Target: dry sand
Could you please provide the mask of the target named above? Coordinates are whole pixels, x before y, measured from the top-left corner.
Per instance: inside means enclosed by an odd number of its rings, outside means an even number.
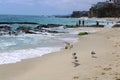
[[[14,64],[1,65],[0,68],[0,80],[120,80],[120,28],[114,28],[110,29],[104,28],[101,29],[97,28],[98,29],[101,31],[95,33],[79,37],[79,41],[76,43],[74,45],[72,49],[63,49],[59,52],[48,54],[41,57],[32,59],[24,60],[21,62]],[[81,64],[76,67],[73,66],[76,64],[72,63],[76,60],[73,57],[72,53],[76,53],[77,58],[78,62],[76,63]],[[96,53],[95,54],[91,54],[92,51]]]

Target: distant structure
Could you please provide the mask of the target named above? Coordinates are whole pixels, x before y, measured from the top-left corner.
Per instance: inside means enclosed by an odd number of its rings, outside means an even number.
[[[78,17],[76,18],[80,17],[84,17],[88,16],[88,11],[73,11],[73,14],[72,12],[71,17]]]
[[[111,3],[113,3],[120,4],[120,0],[106,0],[106,2]]]
[[[120,17],[120,0],[107,0],[103,2],[99,2],[96,4],[92,5],[92,6],[89,11],[88,16],[91,17]]]

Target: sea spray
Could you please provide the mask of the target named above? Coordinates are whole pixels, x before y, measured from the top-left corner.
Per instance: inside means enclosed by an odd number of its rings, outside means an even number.
[[[33,58],[41,56],[52,52],[60,51],[61,47],[42,47],[42,48],[28,49],[21,50],[17,50],[9,52],[0,53],[0,64],[6,64],[19,62],[24,59]]]

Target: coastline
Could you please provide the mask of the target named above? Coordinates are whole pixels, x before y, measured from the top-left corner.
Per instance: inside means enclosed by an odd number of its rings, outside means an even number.
[[[61,51],[48,54],[44,55],[41,57],[30,59],[24,60],[21,62],[16,63],[14,64],[10,64],[0,65],[0,79],[3,80],[80,80],[96,80],[94,79],[103,80],[111,80],[116,77],[115,73],[118,75],[116,76],[120,76],[118,73],[120,64],[117,62],[119,62],[118,57],[119,59],[119,44],[116,44],[116,41],[120,41],[116,38],[120,38],[116,36],[120,35],[119,34],[120,29],[118,28],[114,28],[109,29],[105,28],[93,28],[101,31],[87,35],[79,37],[79,41],[73,45],[73,48],[69,50],[70,49],[62,49]],[[76,67],[75,68],[73,63],[72,63],[74,60],[72,54],[73,53],[77,53],[78,60],[80,65]],[[93,58],[91,54],[91,51],[95,51],[96,53],[96,58]]]
[[[108,21],[112,21],[116,22],[120,21],[120,18],[116,18],[112,17],[114,18],[102,18],[100,19],[104,19]]]

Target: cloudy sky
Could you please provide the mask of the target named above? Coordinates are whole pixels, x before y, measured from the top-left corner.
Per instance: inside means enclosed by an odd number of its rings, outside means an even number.
[[[56,15],[69,14],[74,10],[88,10],[92,4],[94,4],[101,1],[106,1],[104,0],[0,0],[0,14],[11,14],[26,15]]]

